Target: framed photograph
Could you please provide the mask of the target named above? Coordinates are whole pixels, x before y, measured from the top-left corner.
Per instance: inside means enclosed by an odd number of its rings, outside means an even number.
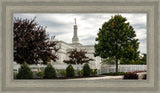
[[[1,39],[0,45],[1,55],[1,64],[0,91],[3,93],[10,92],[15,93],[20,91],[24,93],[28,91],[38,93],[52,92],[59,93],[67,92],[72,93],[72,92],[103,93],[107,92],[112,93],[122,93],[126,92],[131,93],[135,92],[148,93],[160,93],[159,72],[160,63],[159,62],[159,26],[160,22],[159,17],[159,0],[146,0],[148,1],[140,0],[133,1],[129,0],[87,0],[78,1],[68,0],[65,1],[61,0],[57,0],[49,1],[51,0],[42,1],[34,0],[24,1],[26,0],[18,1],[5,1],[3,0],[0,2],[1,6],[1,33],[0,31]]]

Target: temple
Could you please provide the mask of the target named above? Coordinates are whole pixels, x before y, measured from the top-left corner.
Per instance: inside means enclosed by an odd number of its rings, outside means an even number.
[[[60,49],[57,54],[58,54],[58,58],[60,58],[56,61],[58,62],[51,62],[55,68],[60,69],[65,69],[67,66],[67,64],[62,61],[69,59],[67,52],[71,49],[75,49],[80,50],[80,49],[85,51],[87,52],[86,56],[88,56],[90,58],[94,59],[94,61],[90,61],[89,64],[92,69],[100,69],[101,63],[100,65],[101,59],[100,57],[94,57],[94,45],[81,45],[83,44],[79,43],[78,32],[78,27],[76,21],[76,17],[75,20],[75,24],[73,26],[73,34],[72,43],[67,43],[63,41],[59,41],[59,43],[57,44],[60,48]],[[80,68],[83,66],[79,65],[79,69]],[[74,64],[73,66],[75,67]]]

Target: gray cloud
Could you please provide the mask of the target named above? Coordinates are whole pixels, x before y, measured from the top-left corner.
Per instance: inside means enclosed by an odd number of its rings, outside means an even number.
[[[88,40],[95,40],[95,38],[96,37],[93,36],[89,37],[82,39],[83,41]]]
[[[135,24],[131,25],[136,29],[146,29],[146,24],[140,23]]]
[[[147,39],[146,41],[146,38],[141,39],[139,41],[143,43],[146,43]]]
[[[49,34],[54,35],[58,36],[56,35],[62,35],[68,33],[66,32],[58,31],[60,32],[56,31],[58,32],[54,31],[56,32],[49,32]]]
[[[96,43],[94,42],[96,37],[94,36],[91,36],[81,39],[81,43],[82,42],[86,45],[94,45]]]
[[[73,32],[74,18],[77,18],[78,31],[78,35],[81,43],[87,45],[91,44],[91,45],[95,44],[95,37],[96,37],[99,30],[97,29],[101,28],[102,24],[107,21],[112,17],[110,16],[116,15],[113,13],[77,13],[71,14],[73,13],[61,14],[53,13],[51,14],[33,13],[24,13],[22,14],[14,14],[14,17],[18,17],[23,18],[32,19],[36,16],[37,17],[36,20],[39,24],[43,26],[47,26],[47,27],[46,31],[52,35],[56,35],[56,36],[58,40],[62,40],[68,43],[71,43]],[[146,53],[146,20],[146,14],[142,13],[120,13],[122,16],[127,18],[127,22],[129,22],[134,28],[136,32],[137,38],[139,39],[140,45],[139,49],[142,53]]]
[[[59,27],[63,27],[67,25],[64,24],[59,22],[51,21],[49,21],[44,19],[39,21],[41,25],[44,25],[48,27],[54,27],[58,28]]]

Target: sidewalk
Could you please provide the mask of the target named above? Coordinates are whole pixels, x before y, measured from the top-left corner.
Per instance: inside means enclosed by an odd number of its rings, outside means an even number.
[[[108,79],[113,80],[119,80],[123,79],[123,76],[105,76],[101,77],[93,77],[85,78],[81,78],[69,79],[70,80],[108,80],[106,79],[110,80]]]
[[[121,76],[106,76],[98,77],[94,77],[80,78],[68,79],[69,80],[122,80],[123,79],[123,75],[119,75]],[[141,73],[137,73],[140,79],[142,79],[143,75],[147,73],[145,72],[139,72]]]

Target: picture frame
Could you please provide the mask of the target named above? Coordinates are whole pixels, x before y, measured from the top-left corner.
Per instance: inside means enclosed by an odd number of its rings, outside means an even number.
[[[160,20],[159,16],[160,16],[159,6],[160,2],[159,0],[117,0],[112,1],[112,0],[76,0],[78,1],[70,0],[47,0],[43,1],[33,0],[20,0],[22,1],[17,0],[11,1],[13,0],[1,0],[0,5],[1,3],[1,21],[0,26],[1,30],[0,33],[1,37],[0,42],[0,52],[1,50],[0,57],[1,58],[0,65],[0,70],[1,68],[0,75],[1,73],[0,82],[0,92],[4,93],[6,92],[10,92],[14,93],[19,92],[28,92],[28,91],[36,93],[42,93],[46,92],[59,93],[69,92],[70,93],[75,92],[80,93],[84,92],[91,93],[102,93],[106,92],[111,93],[122,93],[126,92],[131,93],[135,92],[148,93],[156,93],[160,92],[160,75],[159,71],[160,66],[159,61],[160,61],[159,56],[160,51],[159,48],[160,44],[159,43],[159,37],[160,35],[159,30],[160,24]],[[147,70],[147,80],[137,80],[139,81],[131,80],[93,80],[37,80],[13,80],[13,70],[12,72],[13,61],[13,13],[147,13]]]

